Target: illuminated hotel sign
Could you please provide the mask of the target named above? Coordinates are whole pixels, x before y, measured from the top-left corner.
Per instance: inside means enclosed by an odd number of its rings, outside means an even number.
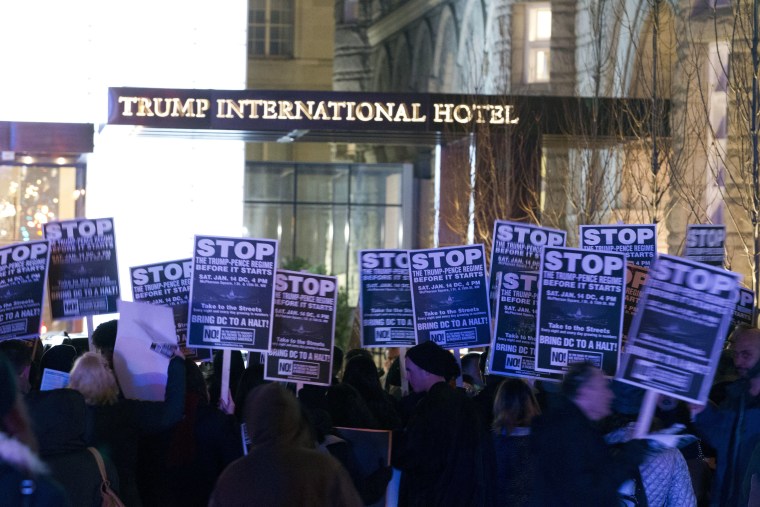
[[[484,124],[505,126],[517,124],[519,120],[515,115],[514,105],[506,104],[503,96],[418,95],[300,91],[210,90],[131,88],[109,88],[109,124],[122,125],[137,125],[156,128],[231,130],[245,131],[306,129],[343,130],[356,130],[441,131],[447,128]]]

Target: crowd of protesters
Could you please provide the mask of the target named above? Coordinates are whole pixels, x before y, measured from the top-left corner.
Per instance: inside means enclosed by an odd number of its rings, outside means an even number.
[[[607,379],[592,363],[571,364],[561,383],[486,375],[487,350],[456,356],[429,341],[399,353],[387,348],[385,362],[379,369],[370,351],[335,349],[332,385],[295,387],[266,381],[259,354],[249,353],[247,367],[240,352],[231,353],[230,380],[233,404],[221,392],[221,352],[203,370],[192,360],[174,356],[169,363],[164,401],[153,402],[125,399],[112,368],[117,321],[101,324],[90,337],[94,350],[71,339],[45,350],[39,341],[0,341],[0,504],[15,506],[103,506],[103,478],[95,456],[101,456],[110,488],[126,506],[262,505],[293,506],[347,506],[396,504],[403,506],[760,506],[760,329],[738,329],[729,341],[707,406],[690,405],[661,395],[651,431],[676,427],[689,436],[681,446],[664,446],[657,440],[631,437],[644,391]],[[391,431],[393,436],[391,462],[362,463],[340,427]],[[67,388],[40,391],[40,373],[44,368],[70,373]]]

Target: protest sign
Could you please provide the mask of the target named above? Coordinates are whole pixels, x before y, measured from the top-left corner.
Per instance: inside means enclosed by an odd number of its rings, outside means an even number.
[[[404,250],[361,250],[359,255],[360,302],[361,312],[361,342],[363,347],[408,347],[416,344],[413,321],[409,272],[408,252]]]
[[[132,291],[134,301],[171,307],[173,312],[177,337],[177,343],[186,357],[197,357],[196,350],[186,349],[187,339],[188,307],[192,268],[192,258],[134,267],[130,268]],[[201,351],[201,356],[206,356],[206,351]]]
[[[45,279],[49,261],[50,249],[48,241],[34,241],[7,246],[0,248],[0,340],[31,338],[39,336],[42,310],[44,299]]]
[[[43,224],[44,237],[50,241],[51,254],[48,276],[52,319],[71,319],[94,315],[115,313],[120,293],[113,218],[101,219],[79,219]]]
[[[496,220],[494,224],[490,270],[490,286],[491,300],[495,302],[497,294],[496,289],[499,284],[504,273],[510,273],[526,271],[538,272],[542,246],[565,246],[566,232],[559,230],[522,223]]]
[[[754,319],[754,307],[755,293],[751,290],[743,287],[739,287],[738,296],[732,317],[731,326],[732,329],[737,326],[741,326],[752,327]]]
[[[623,327],[622,330],[622,344],[624,349],[627,340],[629,329],[639,301],[641,293],[647,278],[648,268],[637,266],[632,263],[628,263],[626,267],[626,290],[624,302]]]
[[[269,347],[273,309],[275,267],[277,256],[277,241],[265,239],[234,238],[195,236],[195,240],[188,320],[189,326],[187,343],[189,347],[233,349],[244,349],[266,351]]]
[[[662,255],[652,265],[632,323],[618,376],[621,381],[702,405],[707,399],[735,303],[739,275],[717,267],[713,267],[674,256]]]
[[[336,427],[337,436],[345,440],[352,455],[349,462],[357,468],[353,472],[364,481],[371,480],[372,474],[377,474],[380,468],[391,466],[392,431],[386,430],[379,430],[360,428]],[[374,502],[365,504],[368,507],[381,507],[396,504],[386,502],[387,493]]]
[[[415,326],[418,344],[430,340],[445,348],[455,348],[484,346],[490,344],[490,306],[486,284],[484,245],[463,246],[410,251],[410,276]]]
[[[657,254],[657,229],[655,224],[646,224],[642,225],[580,225],[580,248],[590,250],[619,252],[626,254],[628,262],[644,267],[649,267]]]
[[[723,267],[724,263],[724,252],[726,233],[726,227],[722,224],[689,224],[687,228],[685,251],[683,256],[688,259],[713,266]]]
[[[171,308],[143,303],[118,301],[118,310],[120,315],[114,352],[114,371],[125,398],[152,401],[164,401],[169,361],[177,347],[174,320]]]
[[[535,371],[535,349],[536,309],[538,289],[538,271],[543,246],[564,246],[566,232],[531,225],[496,220],[495,224],[491,260],[491,294],[499,296],[496,302],[494,337],[489,362],[489,373],[527,378],[540,378],[548,380],[559,380],[558,376]]]
[[[614,252],[592,251],[558,247],[545,247],[541,262],[536,338],[536,367],[537,371],[563,373],[571,363],[590,361],[604,371],[605,375],[612,376],[616,370],[619,358],[626,271],[626,259],[624,254]]]
[[[337,304],[338,286],[337,277],[309,273],[278,270],[275,283],[274,316],[272,327],[272,340],[270,351],[266,356],[265,378],[269,380],[289,381],[317,385],[330,385],[332,377],[332,370],[335,318]]]

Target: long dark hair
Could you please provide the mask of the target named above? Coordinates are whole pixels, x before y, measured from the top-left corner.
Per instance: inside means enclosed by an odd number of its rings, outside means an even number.
[[[498,433],[505,432],[508,436],[516,427],[529,426],[533,418],[541,413],[538,403],[529,385],[521,379],[507,379],[500,384],[495,396],[493,409],[494,419],[491,428]]]

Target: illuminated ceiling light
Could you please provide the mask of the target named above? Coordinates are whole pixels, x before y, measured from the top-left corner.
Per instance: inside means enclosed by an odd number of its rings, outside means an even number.
[[[20,159],[22,163],[26,164],[30,164],[34,162],[34,158],[31,156],[27,156],[24,156]]]
[[[67,159],[64,157],[57,157],[55,160],[56,163],[60,165],[66,164],[67,163]]]

